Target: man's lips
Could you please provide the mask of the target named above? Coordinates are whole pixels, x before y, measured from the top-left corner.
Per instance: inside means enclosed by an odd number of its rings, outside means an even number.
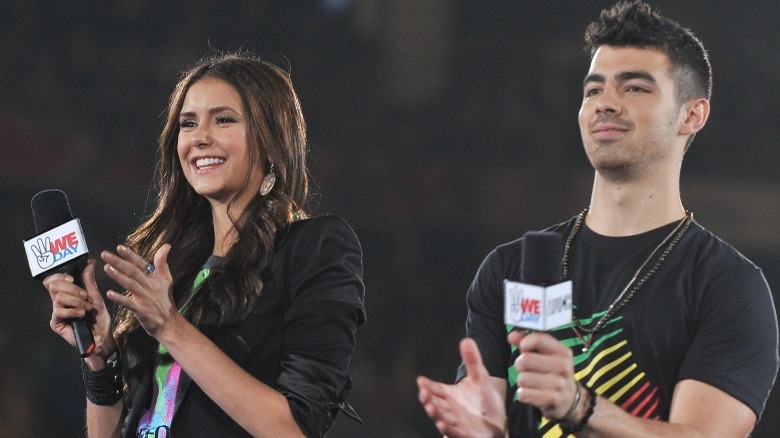
[[[599,123],[594,126],[591,130],[592,135],[597,139],[614,139],[620,137],[624,134],[630,130],[627,127],[619,124],[609,123]]]

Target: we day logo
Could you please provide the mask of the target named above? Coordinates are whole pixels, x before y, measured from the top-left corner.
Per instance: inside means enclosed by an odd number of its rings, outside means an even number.
[[[509,281],[505,281],[505,323],[513,326],[522,327],[533,329],[538,329],[543,325],[542,310],[543,288],[532,285]]]
[[[24,242],[31,273],[34,277],[41,273],[88,253],[82,230],[78,219],[74,219],[49,231]]]
[[[541,302],[539,299],[531,298],[524,296],[521,288],[521,293],[516,297],[512,305],[512,313],[518,322],[539,323],[541,318]]]

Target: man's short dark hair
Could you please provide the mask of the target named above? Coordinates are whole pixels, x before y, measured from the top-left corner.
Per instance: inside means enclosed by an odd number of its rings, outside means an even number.
[[[630,46],[656,49],[669,56],[671,63],[671,74],[675,81],[676,100],[680,103],[696,98],[710,98],[712,87],[712,71],[707,52],[701,42],[690,30],[652,10],[650,6],[641,1],[621,1],[609,9],[602,10],[599,21],[593,22],[587,28],[585,34],[586,48],[592,57],[600,46],[606,45],[618,47]]]

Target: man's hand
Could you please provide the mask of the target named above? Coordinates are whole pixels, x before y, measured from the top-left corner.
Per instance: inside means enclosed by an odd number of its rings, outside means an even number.
[[[446,384],[434,381],[422,376],[418,377],[419,399],[428,414],[434,421],[438,430],[445,435],[455,438],[476,437],[504,437],[505,431],[506,415],[504,397],[495,385],[494,380],[488,373],[483,363],[476,343],[472,339],[466,338],[460,342],[460,353],[468,375],[457,384]],[[505,380],[501,380],[505,386]]]
[[[511,331],[508,336],[508,342],[518,347],[521,353],[515,362],[515,367],[518,372],[517,389],[517,397],[519,401],[536,406],[548,418],[556,420],[563,419],[571,407],[575,397],[577,385],[574,375],[573,359],[571,350],[549,334],[541,332],[536,332],[528,334],[517,331]]]

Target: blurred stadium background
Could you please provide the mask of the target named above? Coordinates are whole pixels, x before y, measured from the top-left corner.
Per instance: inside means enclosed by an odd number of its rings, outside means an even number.
[[[369,321],[360,331],[353,363],[354,389],[350,400],[366,422],[362,427],[340,416],[330,437],[428,437],[438,435],[417,401],[414,377],[420,373],[450,381],[458,364],[457,342],[463,335],[466,290],[481,260],[493,247],[535,229],[567,219],[588,203],[592,173],[582,149],[576,119],[588,59],[581,49],[584,28],[609,1],[332,0],[73,2],[46,0],[4,0],[0,22],[0,170],[2,262],[0,308],[0,437],[82,437],[84,396],[76,354],[49,330],[50,304],[46,290],[29,276],[20,241],[35,234],[28,200],[41,189],[56,187],[68,192],[74,214],[82,220],[92,253],[115,246],[146,215],[161,116],[178,73],[211,50],[248,49],[291,70],[309,125],[311,169],[314,177],[311,211],[340,214],[352,224],[363,244]],[[694,30],[710,52],[715,75],[712,117],[686,156],[682,184],[684,200],[697,219],[762,266],[776,297],[780,289],[780,266],[778,139],[780,135],[780,5],[776,0],[650,1],[662,12]],[[780,428],[780,397],[775,389],[753,437],[773,437]]]

